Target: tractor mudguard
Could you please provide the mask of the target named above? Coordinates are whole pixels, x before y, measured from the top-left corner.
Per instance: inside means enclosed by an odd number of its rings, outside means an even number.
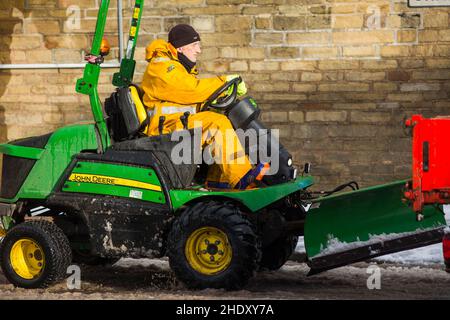
[[[236,200],[241,203],[253,212],[255,212],[293,193],[310,187],[313,183],[313,178],[310,176],[301,176],[303,177],[298,177],[294,180],[281,184],[260,188],[245,190],[231,190],[217,191],[201,189],[170,190],[170,196],[174,211],[191,201],[195,199],[206,197],[228,199]]]
[[[437,243],[442,240],[443,230],[446,225],[444,214],[439,208],[431,206],[425,207],[423,211],[424,218],[421,222],[416,220],[416,216],[409,206],[402,201],[402,190],[405,185],[405,180],[350,192],[321,198],[314,200],[306,217],[305,228],[305,244],[308,260],[308,264],[311,268],[310,275],[359,261],[367,260],[369,258]]]
[[[32,165],[32,167],[21,185],[17,187],[18,191],[5,197],[0,198],[0,202],[11,203],[15,203],[19,198],[38,199],[44,199],[49,196],[61,176],[72,160],[72,157],[84,150],[96,150],[99,146],[97,133],[94,124],[77,124],[58,129],[49,136],[45,146],[39,147],[33,147],[10,144],[4,144],[0,145],[0,153],[13,157],[22,158],[17,160],[25,160],[30,159],[35,161]],[[20,168],[11,167],[7,170],[13,170],[15,174],[19,174]],[[2,188],[9,188],[10,186],[2,184]]]

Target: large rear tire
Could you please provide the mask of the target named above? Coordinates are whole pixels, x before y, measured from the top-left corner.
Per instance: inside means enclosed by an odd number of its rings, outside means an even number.
[[[168,251],[169,263],[177,278],[188,287],[193,289],[216,288],[223,288],[229,290],[236,290],[244,287],[257,269],[259,256],[258,239],[251,223],[241,212],[238,207],[229,202],[222,203],[215,201],[208,202],[198,203],[184,210],[174,222],[168,237]]]
[[[298,236],[285,236],[279,238],[272,243],[268,246],[262,249],[262,256],[261,260],[260,265],[261,270],[270,270],[272,271],[280,269],[287,261],[294,251],[296,247],[298,240]]]
[[[0,253],[1,265],[4,275],[13,285],[24,288],[45,288],[56,282],[65,278],[68,267],[72,259],[70,245],[68,240],[62,230],[53,223],[48,221],[28,221],[20,224],[9,230],[0,245]]]

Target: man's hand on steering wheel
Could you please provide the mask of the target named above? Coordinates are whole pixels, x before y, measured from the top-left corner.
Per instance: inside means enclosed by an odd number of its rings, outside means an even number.
[[[239,75],[235,74],[233,75],[229,75],[225,78],[227,82],[237,78],[239,78],[242,80],[238,83],[237,92],[237,97],[240,97],[246,94],[247,92],[247,88],[245,83]],[[232,93],[232,89],[230,88],[229,87],[227,94],[228,95]]]
[[[227,76],[227,82],[214,92],[207,100],[204,104],[201,111],[204,111],[208,108],[213,108],[226,111],[225,110],[232,105],[233,105],[237,98],[247,93],[247,89],[244,82],[240,76],[236,75]]]

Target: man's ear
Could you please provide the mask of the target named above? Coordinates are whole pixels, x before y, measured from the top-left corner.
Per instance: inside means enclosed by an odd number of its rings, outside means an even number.
[[[181,46],[180,48],[176,48],[177,52],[182,53],[182,51]]]

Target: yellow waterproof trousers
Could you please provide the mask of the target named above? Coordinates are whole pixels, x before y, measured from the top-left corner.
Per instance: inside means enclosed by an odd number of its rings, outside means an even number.
[[[237,135],[231,123],[225,115],[210,111],[204,111],[189,116],[187,125],[189,129],[201,127],[202,135],[201,145],[203,150],[206,146],[210,146],[212,155],[216,161],[209,167],[207,181],[222,184],[220,185],[228,184],[230,188],[234,187],[248,171],[253,168],[241,145]],[[183,125],[180,118],[184,113],[177,113],[173,114],[166,114],[162,132],[164,134],[171,133],[177,130],[183,130]],[[151,136],[160,134],[159,129],[157,125],[158,121],[152,121],[148,133]]]

